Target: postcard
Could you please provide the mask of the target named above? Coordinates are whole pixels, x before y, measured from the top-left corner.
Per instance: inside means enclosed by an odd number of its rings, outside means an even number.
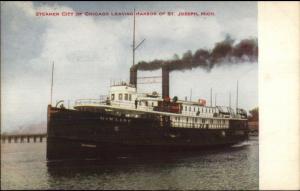
[[[82,2],[63,1],[8,2],[2,1],[1,9],[1,189],[100,189],[119,189],[222,190],[295,189],[299,183],[293,168],[300,167],[295,153],[284,149],[289,145],[299,146],[299,136],[292,136],[299,121],[299,108],[291,107],[286,114],[271,114],[278,109],[274,106],[274,99],[281,106],[286,96],[286,104],[294,105],[300,93],[295,93],[299,74],[292,63],[283,67],[283,61],[289,60],[277,51],[275,38],[281,39],[282,31],[289,31],[292,37],[297,36],[297,27],[283,29],[269,20],[280,17],[284,27],[286,19],[283,14],[295,18],[297,10],[286,4],[276,15],[271,15],[280,5],[257,2],[163,2],[100,2],[90,1]],[[297,53],[297,44],[280,42],[291,58]],[[284,177],[270,176],[273,168],[277,175],[283,172],[292,175]],[[272,144],[283,136],[289,141],[281,145]],[[279,85],[282,91],[274,96],[274,84]],[[290,169],[279,165],[280,161],[290,164]],[[299,26],[299,20],[289,20],[295,26]],[[289,120],[287,127],[282,127],[283,120]],[[281,128],[288,128],[289,132],[279,133]],[[268,29],[274,27],[274,34],[269,34]],[[277,157],[278,161],[271,160],[272,156]],[[288,158],[280,157],[281,152]],[[273,42],[274,50],[269,48]],[[293,84],[289,88],[286,83]]]

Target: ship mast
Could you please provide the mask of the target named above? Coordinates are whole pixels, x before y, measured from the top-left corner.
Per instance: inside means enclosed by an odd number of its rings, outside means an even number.
[[[136,64],[135,63],[135,8],[134,11],[134,16],[133,31],[133,46],[132,44],[133,50],[132,48],[133,54],[133,61],[132,65]]]
[[[217,93],[215,93],[215,108],[217,105],[216,106],[217,103]]]
[[[210,90],[210,106],[213,107],[212,100],[212,87]]]
[[[133,61],[132,65],[136,64],[135,63],[135,50],[147,39],[143,39],[136,47],[135,42],[135,22],[136,24],[135,19],[135,8],[134,11],[134,15],[133,30],[133,46],[132,44],[133,50],[132,48],[133,54]]]
[[[54,67],[54,62],[52,62],[52,71],[51,84],[51,91],[50,95],[51,93],[50,98],[50,105],[52,105],[53,89],[53,81]]]
[[[236,113],[238,113],[238,81],[237,79],[237,83],[236,96]]]
[[[231,108],[231,92],[229,92],[229,108]]]

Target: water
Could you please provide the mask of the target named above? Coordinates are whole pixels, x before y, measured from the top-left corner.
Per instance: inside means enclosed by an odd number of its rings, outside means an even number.
[[[77,161],[68,161],[46,162],[46,143],[26,143],[22,144],[14,143],[9,144],[7,143],[1,145],[1,189],[173,189],[198,189],[196,190],[207,189],[213,190],[220,189],[235,189],[258,190],[258,139],[254,137],[247,142],[230,148],[197,152],[189,152],[177,154],[168,153],[158,156],[148,155],[135,158],[121,157],[108,161],[97,161],[93,160]]]

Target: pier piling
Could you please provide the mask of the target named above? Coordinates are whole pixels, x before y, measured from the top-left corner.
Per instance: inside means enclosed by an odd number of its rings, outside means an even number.
[[[47,134],[21,134],[17,135],[1,135],[1,143],[13,143],[11,142],[18,143],[30,143],[30,142],[33,137],[33,142],[35,143],[39,141],[39,142],[43,142],[43,138],[46,138],[47,136]],[[27,142],[26,140],[27,138]]]

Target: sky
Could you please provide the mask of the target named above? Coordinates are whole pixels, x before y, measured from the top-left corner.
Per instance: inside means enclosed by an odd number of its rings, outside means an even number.
[[[172,59],[175,53],[180,56],[188,50],[194,51],[200,48],[212,49],[216,43],[224,40],[228,34],[237,42],[247,38],[257,38],[257,2],[251,2],[91,2],[1,2],[1,132],[8,132],[27,125],[45,123],[47,106],[50,102],[51,72],[52,62],[55,62],[53,96],[54,103],[58,100],[70,100],[71,105],[74,100],[84,98],[97,98],[101,95],[108,95],[110,81],[129,80],[129,69],[132,64],[132,46],[133,16],[123,16],[36,16],[36,12],[132,12],[134,8],[138,11],[167,12],[213,12],[215,16],[136,16],[136,43],[146,40],[136,51],[136,62],[143,61],[151,61],[155,59]],[[177,95],[181,99],[192,96],[193,101],[202,98],[210,102],[210,88],[213,88],[213,104],[216,96],[217,105],[229,105],[229,93],[231,93],[231,106],[235,107],[236,93],[236,81],[239,80],[239,107],[249,110],[258,106],[258,63],[244,63],[240,64],[230,64],[213,68],[209,73],[199,68],[183,71],[175,71],[170,74],[170,97]],[[161,84],[138,84],[138,90],[142,92],[155,91],[161,92]],[[139,77],[162,75],[160,70],[138,72]]]

